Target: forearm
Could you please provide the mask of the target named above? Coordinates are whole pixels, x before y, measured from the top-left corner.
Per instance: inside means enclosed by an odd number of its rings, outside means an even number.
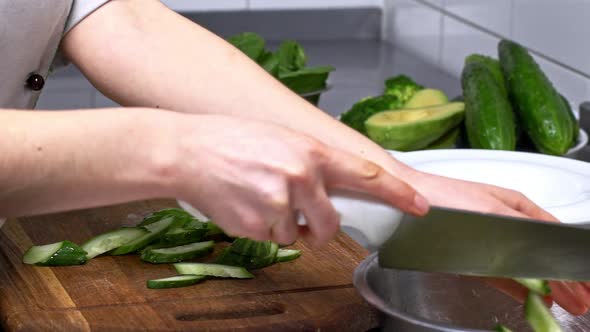
[[[4,128],[3,137],[0,143],[0,216],[19,216],[120,203],[128,201],[158,197],[159,181],[151,152],[145,148],[145,124],[149,117],[150,111],[106,109],[93,111],[35,112],[0,110],[0,122]]]
[[[113,1],[85,20],[65,38],[64,47],[67,54],[102,92],[123,105],[134,106],[158,107],[184,112],[213,113],[246,117],[273,122],[310,135],[331,146],[357,154],[380,164],[395,173],[409,172],[408,168],[394,160],[382,149],[361,135],[336,121],[290,91],[234,48],[213,34],[167,9],[157,1]]]

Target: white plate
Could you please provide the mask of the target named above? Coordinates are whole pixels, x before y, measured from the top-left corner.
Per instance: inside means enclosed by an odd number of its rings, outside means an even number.
[[[590,163],[564,158],[532,153],[466,149],[464,150],[437,150],[402,153],[398,152],[393,153],[397,159],[419,170],[448,177],[491,184],[519,191],[564,222],[575,223],[590,222]]]

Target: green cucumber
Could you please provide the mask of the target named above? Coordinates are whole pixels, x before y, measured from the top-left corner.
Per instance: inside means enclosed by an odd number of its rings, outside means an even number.
[[[515,278],[514,280],[516,281],[527,288],[531,291],[544,296],[548,295],[551,293],[551,289],[549,286],[548,282],[546,280],[538,279]]]
[[[576,117],[571,107],[571,105],[567,99],[562,95],[561,96],[561,97],[568,111],[568,113],[572,123],[573,139],[572,146],[576,145],[578,142],[580,130],[580,127],[579,122]]]
[[[112,255],[122,255],[127,254],[138,251],[151,243],[156,241],[164,235],[170,228],[175,226],[175,217],[168,217],[166,218],[151,224],[145,226],[149,232],[142,236],[126,244],[121,246],[114,250],[109,253]]]
[[[187,212],[181,209],[177,208],[166,208],[168,209],[163,209],[152,213],[146,216],[138,226],[144,227],[151,224],[159,221],[165,218],[171,217],[175,217],[181,219],[185,221],[185,223],[193,219],[193,216]],[[181,226],[183,225],[178,225]]]
[[[279,248],[278,244],[271,241],[256,241],[245,238],[238,238],[233,242],[231,246],[226,249],[218,259],[217,263],[244,267],[248,269],[259,269],[270,265],[274,263]]]
[[[561,97],[543,71],[524,47],[512,41],[502,40],[499,45],[499,52],[500,62],[510,96],[512,100],[516,105],[515,109],[518,113],[525,131],[540,152],[553,155],[564,155],[572,145],[573,139],[573,125],[566,105]]]
[[[189,274],[194,275],[211,276],[227,278],[254,278],[254,276],[244,268],[240,267],[216,264],[196,263],[177,263],[173,264],[175,268],[178,273],[184,275]]]
[[[182,275],[166,278],[150,280],[147,281],[147,288],[153,289],[157,289],[174,288],[184,287],[196,284],[206,279],[206,276],[192,275]]]
[[[148,231],[143,228],[137,227],[127,227],[101,234],[92,238],[80,247],[88,253],[86,258],[90,259],[109,251],[115,249],[136,239],[148,233]]]
[[[562,332],[562,329],[556,321],[540,296],[533,292],[529,292],[529,293],[524,306],[525,316],[528,322],[535,332]]]
[[[214,247],[214,241],[207,241],[205,242],[199,242],[186,245],[169,248],[153,249],[142,252],[141,257],[142,260],[152,263],[172,263],[190,259],[205,255],[211,252]]]
[[[504,95],[504,96],[508,97],[508,92],[505,81],[499,61],[491,57],[479,54],[470,54],[465,60],[465,65],[472,63],[478,63],[486,67],[491,73]]]
[[[482,149],[505,150],[513,151],[516,147],[516,134],[514,113],[509,100],[496,78],[492,70],[482,63],[471,61],[466,64],[462,73],[462,83],[465,106],[465,121],[469,143],[472,148]]]
[[[500,324],[496,326],[494,330],[498,332],[512,332],[511,330],[504,326]]]
[[[301,252],[300,250],[292,249],[279,249],[276,256],[275,261],[278,262],[286,262],[294,260],[300,257],[301,256]]]
[[[180,227],[176,227],[172,228],[164,234],[160,240],[163,244],[167,244],[173,246],[177,246],[201,241],[205,237],[209,230],[206,225],[206,224],[197,220],[191,220]]]
[[[87,252],[73,242],[67,241],[38,246],[33,246],[26,251],[23,257],[23,263],[44,266],[56,266],[79,265],[86,263],[87,259]]]

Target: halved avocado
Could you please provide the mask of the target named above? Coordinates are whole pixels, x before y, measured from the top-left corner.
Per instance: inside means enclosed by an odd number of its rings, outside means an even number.
[[[412,97],[404,106],[404,108],[421,108],[440,105],[446,104],[449,102],[448,98],[442,91],[434,89],[426,89],[418,91]]]
[[[463,120],[465,105],[461,102],[448,103],[448,104],[425,108],[417,109],[405,109],[401,110],[380,112],[370,117],[365,123],[368,136],[374,141],[386,149],[402,151],[411,151],[421,149],[436,141],[451,129],[455,127]]]
[[[446,133],[438,139],[424,148],[425,150],[444,149],[450,149],[455,148],[458,139],[460,134],[461,128],[459,126]]]

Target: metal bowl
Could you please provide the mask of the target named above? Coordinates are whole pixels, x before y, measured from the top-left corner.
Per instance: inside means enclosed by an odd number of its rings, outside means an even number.
[[[532,331],[524,318],[522,305],[478,279],[453,275],[415,272],[379,268],[378,257],[376,253],[366,258],[357,268],[354,275],[354,284],[364,299],[386,315],[383,324],[384,331],[406,332],[478,332],[489,331],[500,323],[515,331]],[[566,332],[583,332],[590,331],[590,315],[575,318],[555,304],[551,311]]]

